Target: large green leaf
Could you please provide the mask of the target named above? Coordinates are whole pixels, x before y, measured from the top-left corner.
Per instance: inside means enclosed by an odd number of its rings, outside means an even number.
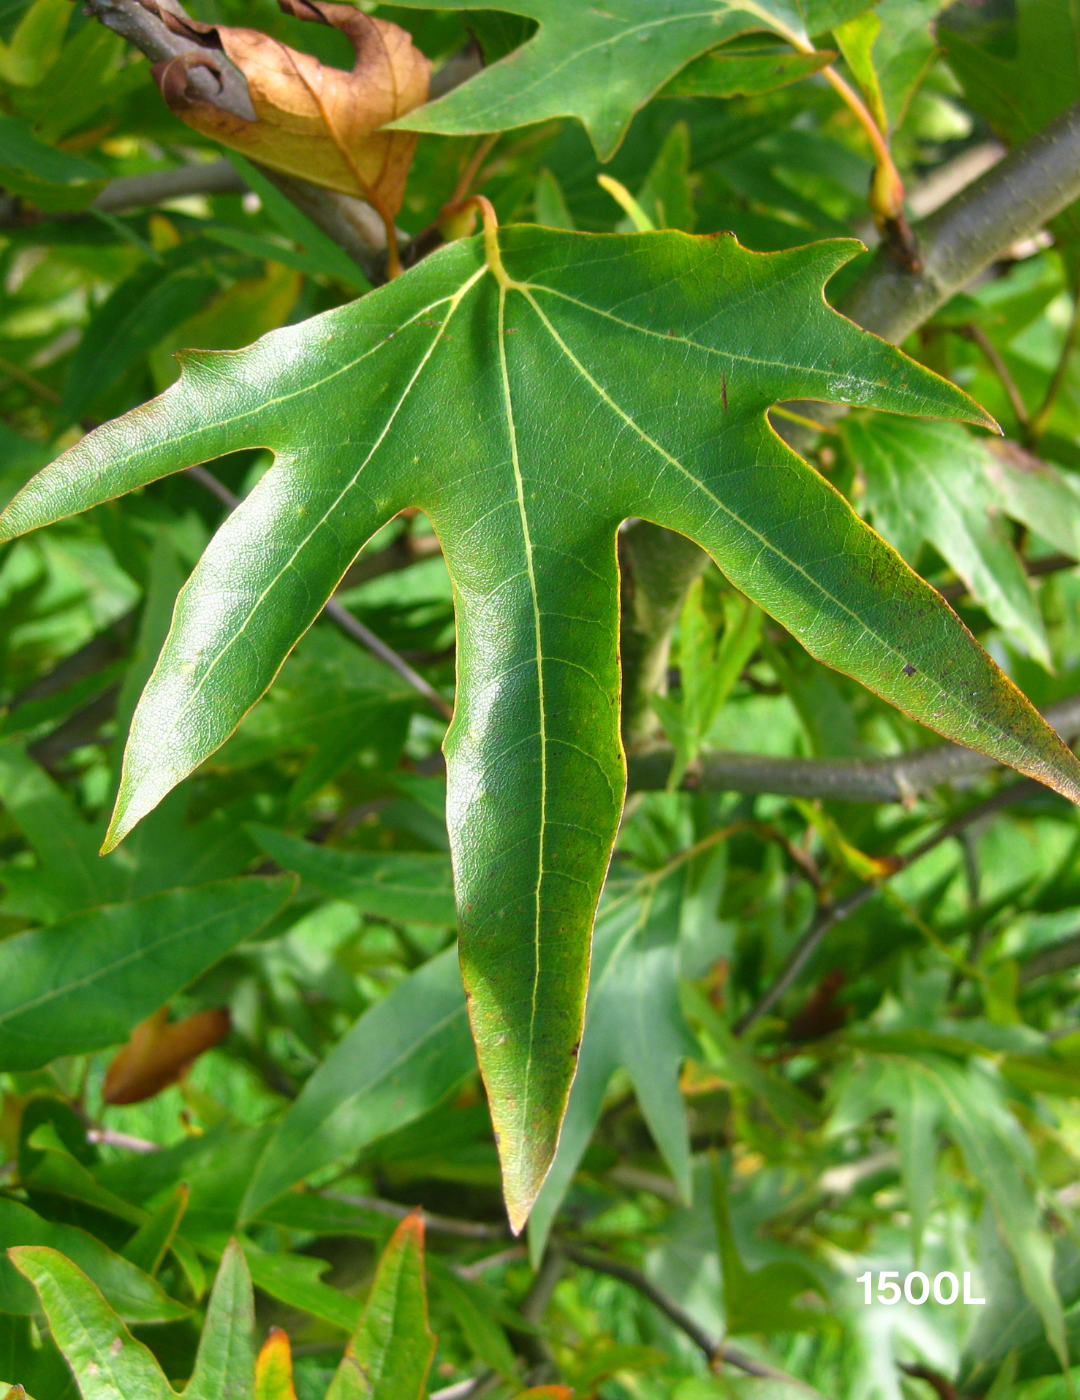
[[[243,1251],[237,1241],[232,1240],[224,1252],[211,1295],[193,1373],[184,1393],[184,1400],[252,1400],[254,1393],[254,1304],[252,1283]]]
[[[595,1129],[611,1077],[620,1066],[628,1073],[647,1123],[685,1200],[691,1192],[689,1137],[678,1081],[680,1063],[693,1049],[693,1041],[680,1010],[678,940],[686,871],[683,865],[660,880],[651,879],[618,895],[597,919],[587,1010],[578,1068],[556,1156],[536,1202],[529,1226],[530,1251],[537,1264],[543,1255],[551,1225]]]
[[[134,1027],[245,938],[252,935],[284,906],[294,887],[290,877],[258,877],[219,882],[199,888],[170,891],[130,903],[108,906],[72,917],[46,929],[19,934],[0,944],[0,1064],[6,1069],[35,1069],[62,1055],[84,1053],[123,1041]]]
[[[707,548],[735,585],[788,627],[819,659],[848,672],[931,727],[1077,796],[1080,765],[928,586],[768,427],[767,408],[778,400],[819,398],[910,414],[983,418],[964,394],[829,310],[820,289],[857,246],[839,241],[773,254],[752,254],[728,237],[695,239],[679,233],[596,236],[520,227],[453,244],[360,302],[269,335],[245,352],[187,354],[182,380],[160,399],[89,435],[31,482],[0,518],[2,535],[10,537],[229,450],[265,445],[278,461],[224,524],[184,591],[169,638],[134,719],[109,847],[227,737],[315,617],[361,544],[402,507],[421,505],[439,533],[457,597],[459,694],[448,738],[448,819],[455,870],[463,971],[515,1226],[522,1224],[555,1150],[582,1024],[592,918],[620,815],[625,778],[618,723],[616,532],[623,518],[641,516],[690,536]]]
[[[615,152],[635,112],[688,62],[739,34],[767,29],[810,48],[808,37],[867,7],[865,0],[802,3],[798,0],[609,0],[607,4],[584,6],[576,0],[507,0],[499,7],[536,20],[540,27],[533,38],[440,100],[417,109],[395,124],[405,129],[457,134],[497,131],[568,115],[581,118],[602,160]],[[475,0],[449,0],[445,9],[470,9]],[[399,0],[404,7],[426,8],[429,0]]]
[[[429,1328],[424,1273],[424,1228],[422,1215],[417,1211],[401,1221],[382,1254],[365,1309],[327,1393],[326,1400],[421,1400],[436,1341]]]
[[[371,1142],[418,1117],[448,1094],[476,1065],[469,1037],[464,996],[454,948],[449,948],[422,966],[365,1013],[306,1083],[259,1159],[244,1202],[243,1215],[249,1218],[310,1173],[356,1153]]]

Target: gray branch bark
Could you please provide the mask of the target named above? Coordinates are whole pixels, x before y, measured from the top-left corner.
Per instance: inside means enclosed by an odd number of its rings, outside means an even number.
[[[1034,236],[1049,220],[1080,197],[1080,103],[1076,103],[1057,119],[912,228],[924,264],[921,274],[904,273],[881,251],[865,274],[841,299],[838,308],[860,326],[898,344],[1018,240]]]
[[[178,0],[86,0],[91,14],[130,42],[155,63],[182,57],[191,64],[187,71],[187,83],[194,93],[221,109],[253,122],[257,119],[244,76],[212,38],[187,25],[188,16]],[[353,258],[371,281],[380,281],[386,252],[386,233],[380,217],[364,202],[353,197],[266,169],[264,174],[318,226]],[[146,195],[152,186],[104,191],[97,207],[115,211],[117,199],[131,200],[134,194],[142,204],[152,202]],[[222,188],[232,189],[236,187],[221,170]],[[166,180],[164,197],[176,197]]]
[[[873,759],[803,759],[719,751],[704,752],[681,785],[687,790],[732,791],[879,803],[908,802],[942,784],[966,788],[1000,765],[985,755],[948,743],[896,757]],[[674,759],[671,747],[663,745],[629,756],[628,786],[631,791],[663,791]],[[1043,715],[1067,743],[1080,736],[1080,696],[1073,696],[1043,710]]]

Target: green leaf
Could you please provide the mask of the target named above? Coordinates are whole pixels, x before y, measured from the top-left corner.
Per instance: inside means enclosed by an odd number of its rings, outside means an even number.
[[[111,1250],[92,1235],[77,1227],[44,1219],[24,1205],[9,1199],[0,1199],[0,1254],[15,1245],[45,1246],[62,1254],[78,1266],[101,1291],[107,1301],[127,1323],[152,1323],[174,1321],[189,1316],[189,1309],[168,1296],[149,1274]],[[4,1253],[0,1268],[0,1311],[15,1314],[33,1314],[39,1311],[37,1299],[32,1288],[14,1269]]]
[[[151,1351],[142,1343],[134,1339],[95,1286],[79,1268],[53,1249],[33,1246],[9,1249],[9,1256],[17,1269],[35,1286],[53,1336],[76,1377],[83,1400],[174,1400],[174,1394]]]
[[[6,1069],[37,1068],[62,1055],[84,1053],[124,1041],[132,1029],[194,978],[272,918],[290,898],[295,885],[288,877],[227,880],[199,888],[177,890],[71,917],[47,929],[20,934],[0,944],[0,1066]]]
[[[621,1066],[631,1078],[643,1116],[684,1200],[691,1192],[689,1136],[678,1080],[681,1061],[695,1048],[680,1008],[678,940],[687,869],[684,864],[662,879],[650,879],[615,897],[597,918],[587,1010],[578,1068],[555,1159],[538,1196],[529,1227],[529,1247],[535,1266],[542,1258],[553,1219],[578,1168],[600,1116],[606,1091],[613,1074]]]
[[[552,228],[566,230],[574,230],[575,223],[567,205],[565,195],[557,179],[551,171],[543,167],[537,175],[534,197],[534,211],[536,222],[541,225]]]
[[[253,824],[247,828],[258,844],[282,869],[293,871],[307,884],[328,897],[353,904],[364,913],[402,922],[454,926],[457,916],[454,902],[452,868],[448,856],[437,853],[391,852],[380,854],[346,852],[294,838],[276,829]]]
[[[1010,442],[986,443],[985,467],[993,493],[1001,510],[1063,552],[1080,559],[1080,486],[1071,475],[1023,451]]]
[[[210,1297],[193,1373],[184,1393],[184,1400],[253,1400],[254,1384],[254,1303],[251,1279],[243,1251],[236,1240],[231,1240],[224,1252]]]
[[[36,1396],[46,1400],[78,1400],[78,1389],[74,1378],[61,1353],[47,1332],[42,1336],[32,1318],[0,1313],[0,1371],[7,1376],[18,1376],[26,1390],[26,1400]]]
[[[186,1185],[181,1183],[130,1239],[121,1251],[122,1256],[152,1276],[156,1275],[174,1239],[181,1220],[187,1207],[190,1193]]]
[[[433,1256],[427,1259],[428,1273],[438,1296],[456,1320],[468,1345],[477,1359],[499,1374],[511,1380],[517,1377],[517,1363],[503,1327],[493,1312],[490,1298],[471,1280],[462,1277],[441,1260]]]
[[[44,1122],[29,1134],[20,1152],[20,1174],[23,1184],[33,1189],[89,1205],[136,1226],[142,1226],[148,1218],[147,1212],[123,1199],[98,1182],[86,1164],[74,1157],[52,1122]]]
[[[988,122],[1010,146],[1023,142],[1080,98],[1080,38],[1073,0],[1016,0],[1015,52],[1009,57],[975,42],[944,23],[938,27],[938,39],[971,107]],[[1064,251],[1074,287],[1080,270],[1080,203],[1074,203],[1049,223]]]
[[[5,870],[6,907],[47,922],[75,910],[115,901],[123,897],[123,881],[114,862],[102,861],[97,853],[101,837],[82,820],[68,796],[42,768],[29,757],[21,744],[11,741],[0,744],[0,799],[39,857],[39,867],[29,878],[17,871]]]
[[[720,590],[718,577],[711,573],[696,579],[689,589],[680,615],[679,644],[680,694],[677,699],[669,696],[653,696],[653,705],[675,750],[675,758],[667,785],[669,792],[677,789],[760,639],[763,614],[741,594]]]
[[[359,1019],[308,1081],[269,1142],[255,1169],[243,1206],[244,1218],[251,1218],[298,1181],[338,1159],[351,1157],[372,1141],[417,1118],[451,1092],[475,1066],[455,948],[448,948],[402,981]]]
[[[263,1292],[292,1308],[308,1313],[346,1333],[356,1326],[359,1311],[357,1301],[348,1295],[321,1282],[321,1277],[330,1267],[328,1261],[284,1252],[264,1252],[246,1240],[244,1247],[253,1282]]]
[[[25,9],[9,42],[0,44],[0,79],[15,86],[31,87],[40,82],[60,54],[71,11],[65,8],[63,0],[34,0]]]
[[[693,231],[695,220],[693,194],[690,182],[690,138],[688,124],[682,120],[672,126],[636,197],[637,204],[645,213],[653,228]]]
[[[821,1282],[808,1267],[797,1261],[772,1261],[752,1270],[747,1267],[740,1254],[731,1227],[728,1185],[724,1172],[717,1161],[713,1167],[713,1208],[723,1286],[725,1329],[729,1334],[768,1333],[787,1331],[803,1331],[824,1320],[805,1309],[797,1307],[794,1300],[809,1291],[823,1293]]]
[[[795,0],[713,0],[704,6],[697,0],[623,0],[619,5],[582,7],[576,0],[515,0],[514,11],[540,23],[536,36],[447,95],[390,125],[404,129],[462,135],[507,129],[569,115],[582,120],[602,161],[612,157],[636,111],[692,60],[732,38],[749,31],[768,30],[809,49],[807,21],[816,33],[832,26],[837,13],[865,8],[865,0],[854,5],[806,6]],[[445,9],[469,9],[474,0],[446,0]],[[398,0],[404,8],[424,8],[428,0]]]
[[[327,1400],[421,1400],[437,1340],[429,1329],[424,1274],[424,1230],[422,1214],[415,1212],[400,1222],[381,1257],[365,1309],[327,1393]]]
[[[205,260],[210,248],[203,240],[191,240],[175,247],[157,261],[147,261],[132,276],[120,283],[97,309],[82,336],[68,372],[59,413],[58,430],[71,424],[105,391],[173,329],[188,318],[217,288],[220,282]]]
[[[344,251],[290,200],[280,192],[260,170],[235,152],[226,151],[226,155],[249,188],[258,195],[267,214],[283,233],[301,247],[306,265],[301,270],[318,272],[361,292],[370,290],[370,283],[361,270]],[[207,231],[210,237],[222,237],[225,230]],[[230,236],[237,231],[229,229]]]
[[[933,1152],[936,1136],[931,1125],[936,1122],[957,1147],[968,1170],[990,1202],[1001,1239],[1013,1258],[1023,1290],[1038,1313],[1048,1339],[1063,1365],[1067,1349],[1062,1307],[1052,1274],[1053,1246],[1041,1226],[1039,1203],[1029,1184],[1034,1166],[1032,1147],[1003,1101],[999,1086],[973,1061],[967,1066],[928,1053],[894,1058],[864,1066],[844,1088],[828,1131],[839,1134],[855,1120],[855,1115],[900,1104],[901,1158],[905,1170],[912,1166],[915,1152]],[[927,1167],[914,1161],[913,1207],[925,1215],[928,1188],[921,1178]],[[913,1127],[913,1113],[921,1120]]]
[[[10,190],[19,194],[45,212],[60,212],[79,209],[91,203],[105,185],[105,172],[92,162],[42,142],[35,134],[31,123],[24,118],[0,115],[0,180]]]
[[[8,508],[0,528],[8,537],[231,449],[267,445],[279,460],[226,521],[185,589],[169,640],[134,718],[109,848],[225,738],[266,687],[366,539],[402,507],[421,504],[439,533],[457,597],[459,694],[448,741],[448,824],[454,859],[464,973],[515,1226],[522,1224],[554,1151],[581,1029],[592,918],[620,815],[625,777],[618,730],[616,529],[631,514],[677,529],[707,547],[736,587],[762,604],[824,662],[849,672],[926,724],[1076,795],[1080,766],[941,601],[767,425],[767,407],[781,399],[820,398],[900,412],[983,417],[961,392],[834,314],[821,298],[822,283],[851,255],[851,243],[830,243],[761,256],[726,238],[693,239],[679,233],[596,236],[518,228],[452,244],[360,302],[268,336],[244,353],[187,355],[182,380],[164,398],[90,435],[39,475]],[[680,383],[680,413],[671,414],[671,383]],[[432,402],[453,406],[454,419],[430,413]]]
[[[728,97],[766,93],[799,81],[820,71],[837,57],[830,49],[806,53],[778,46],[748,48],[733,45],[707,53],[691,62],[659,91],[658,97]]]
[[[881,532],[913,563],[923,540],[929,541],[964,581],[992,618],[1044,665],[1050,667],[1049,645],[1031,586],[998,513],[986,467],[987,454],[981,443],[958,425],[907,422],[888,416],[877,415],[843,424],[844,441],[866,477],[866,501]]]

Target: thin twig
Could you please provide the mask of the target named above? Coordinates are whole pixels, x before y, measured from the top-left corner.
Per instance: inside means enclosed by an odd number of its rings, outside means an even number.
[[[506,1240],[510,1238],[508,1230],[502,1226],[446,1217],[422,1211],[425,1228],[428,1232],[450,1235],[462,1238],[482,1240]],[[321,1192],[321,1196],[325,1199],[371,1211],[399,1220],[413,1213],[413,1208],[401,1206],[377,1197],[329,1192]]]
[[[1078,332],[1080,332],[1080,293],[1074,300],[1073,311],[1056,367],[1042,403],[1031,419],[1028,429],[1029,446],[1034,449],[1041,437],[1067,373],[1070,359],[1076,344]]]
[[[454,716],[452,707],[405,659],[356,618],[336,598],[330,598],[323,608],[323,612],[351,637],[359,642],[398,674],[436,709],[443,718],[450,720]],[[201,465],[187,468],[187,474],[197,481],[231,511],[240,503],[240,499]]]
[[[1024,779],[1004,789],[943,825],[930,837],[905,856],[901,857],[895,869],[881,879],[865,882],[839,901],[818,911],[810,925],[793,949],[777,977],[757,1001],[734,1025],[733,1033],[740,1037],[759,1019],[770,1011],[797,978],[829,930],[847,917],[881,890],[886,881],[910,866],[948,839],[962,833],[966,827],[1000,808],[1030,796],[1039,790],[1039,785],[1032,780]]]
[[[0,374],[5,375],[19,383],[28,389],[38,397],[52,404],[59,404],[61,400],[61,394],[6,358],[0,357]]]
[[[962,335],[976,344],[988,362],[1004,388],[1017,419],[1024,431],[1025,438],[1029,435],[1030,421],[1028,410],[1023,398],[1002,356],[981,327],[973,323],[963,326]]]
[[[629,1264],[593,1250],[560,1240],[558,1247],[574,1262],[592,1271],[608,1275],[626,1284],[646,1298],[698,1347],[711,1367],[725,1363],[756,1377],[775,1380],[796,1386],[812,1394],[820,1394],[812,1386],[780,1370],[758,1361],[731,1344],[713,1337],[678,1303],[657,1286],[640,1270]]]

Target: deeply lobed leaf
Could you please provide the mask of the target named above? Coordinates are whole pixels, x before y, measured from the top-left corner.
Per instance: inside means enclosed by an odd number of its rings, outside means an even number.
[[[697,539],[731,579],[826,663],[848,672],[929,726],[1078,797],[1080,766],[939,597],[770,429],[765,411],[780,399],[823,399],[900,413],[989,421],[962,392],[830,311],[820,289],[858,245],[836,241],[770,255],[747,252],[730,237],[590,236],[524,227],[454,244],[363,301],[269,335],[244,352],[187,354],[182,380],[159,399],[90,435],[33,481],[0,519],[6,538],[240,446],[271,448],[277,462],[222,527],[180,598],[171,633],[133,721],[110,847],[228,736],[326,600],[361,544],[402,507],[421,506],[437,529],[456,590],[459,682],[455,719],[446,740],[449,824],[469,1010],[499,1141],[511,1221],[521,1227],[553,1155],[580,1039],[592,920],[621,810],[625,777],[618,722],[616,529],[627,516],[643,517]]]

